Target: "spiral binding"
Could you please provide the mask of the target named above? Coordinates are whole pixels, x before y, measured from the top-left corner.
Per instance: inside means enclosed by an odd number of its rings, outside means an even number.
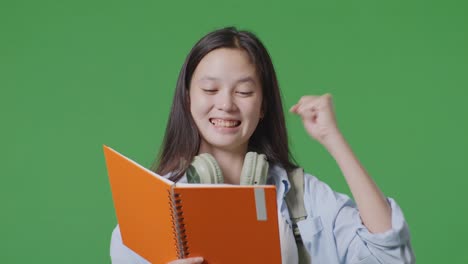
[[[177,254],[179,259],[186,258],[189,254],[189,250],[186,233],[182,208],[181,199],[181,194],[175,193],[174,188],[175,184],[172,185],[168,195],[170,199],[170,205],[172,209],[172,214],[171,214],[173,225],[173,231],[175,242]]]

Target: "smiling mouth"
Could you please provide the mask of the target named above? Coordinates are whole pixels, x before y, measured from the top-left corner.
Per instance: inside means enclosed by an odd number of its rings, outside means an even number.
[[[231,128],[238,127],[241,123],[241,121],[235,120],[228,120],[220,119],[210,118],[210,123],[211,123],[216,127]]]

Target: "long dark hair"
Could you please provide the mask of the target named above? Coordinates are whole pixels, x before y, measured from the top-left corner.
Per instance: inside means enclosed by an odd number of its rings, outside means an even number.
[[[280,92],[275,71],[270,57],[266,49],[259,39],[253,33],[246,31],[239,31],[233,27],[229,27],[210,32],[198,41],[187,56],[179,75],[170,114],[166,128],[164,140],[158,156],[151,169],[161,175],[172,173],[170,179],[177,182],[184,174],[194,157],[198,155],[200,144],[200,135],[190,112],[189,90],[192,76],[197,66],[204,56],[215,49],[224,48],[229,48],[245,50],[249,55],[251,61],[256,67],[256,71],[260,80],[263,93],[262,109],[264,116],[249,140],[249,150],[265,154],[270,164],[277,164],[289,171],[297,167],[294,163],[288,145],[288,141]]]

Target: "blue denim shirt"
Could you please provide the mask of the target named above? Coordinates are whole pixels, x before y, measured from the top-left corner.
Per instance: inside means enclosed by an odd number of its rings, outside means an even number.
[[[382,233],[373,234],[363,225],[358,211],[355,204],[348,196],[335,192],[326,184],[320,181],[316,177],[309,174],[305,174],[304,204],[309,218],[298,223],[302,239],[311,257],[312,263],[326,264],[341,263],[359,264],[382,263],[415,263],[415,257],[411,247],[409,230],[401,210],[394,200],[390,198],[387,199],[392,211],[392,229]],[[289,212],[284,198],[290,187],[290,183],[285,170],[278,166],[272,166],[269,171],[268,183],[277,186],[277,203],[279,212],[289,225],[290,223]],[[113,264],[134,263],[144,264],[149,262],[125,246],[122,241],[118,224],[112,234],[110,253]],[[186,182],[185,176],[180,182]]]

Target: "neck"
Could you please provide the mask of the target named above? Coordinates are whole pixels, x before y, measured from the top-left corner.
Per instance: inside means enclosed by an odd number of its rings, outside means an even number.
[[[228,184],[240,184],[240,177],[244,161],[244,158],[247,151],[247,145],[235,150],[228,150],[210,147],[201,147],[199,153],[209,153],[214,157],[218,164],[222,172],[224,178],[224,182]]]

